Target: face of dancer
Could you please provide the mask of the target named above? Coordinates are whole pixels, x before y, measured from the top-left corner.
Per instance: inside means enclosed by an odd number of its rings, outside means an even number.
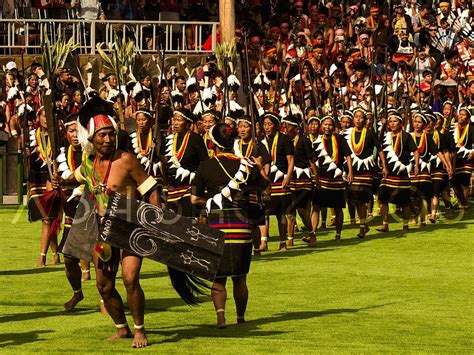
[[[174,134],[183,134],[187,131],[188,127],[188,122],[185,118],[180,115],[174,115],[172,121],[172,129]]]
[[[458,123],[462,126],[464,126],[468,124],[470,120],[466,111],[464,110],[460,110],[458,116]]]
[[[238,125],[238,131],[239,137],[245,141],[251,138],[251,127],[247,122],[241,121],[240,121]]]
[[[321,129],[324,135],[328,137],[331,136],[334,131],[334,124],[332,120],[330,119],[326,119],[322,122]]]
[[[294,138],[298,134],[299,128],[298,126],[287,124],[286,130],[286,134],[291,138]]]
[[[115,149],[116,145],[116,133],[114,127],[108,127],[99,130],[93,135],[92,142],[96,152],[103,157],[107,157],[111,155]]]
[[[203,118],[203,126],[205,130],[206,133],[208,133],[211,127],[215,125],[216,124],[216,120],[214,116],[210,115],[205,115]]]
[[[263,122],[263,127],[265,135],[270,136],[274,135],[275,134],[277,130],[277,126],[268,118],[265,118]]]
[[[74,149],[78,148],[79,146],[79,141],[77,135],[77,124],[74,123],[67,126],[66,130],[66,134],[68,142],[72,145]]]
[[[193,92],[189,93],[189,99],[192,104],[195,104],[199,102],[199,93],[197,92]]]
[[[341,128],[342,130],[350,128],[352,124],[352,120],[348,117],[343,117],[340,122]]]
[[[318,120],[314,119],[308,124],[308,128],[309,132],[310,133],[314,135],[319,133],[319,128],[320,124],[319,124]]]
[[[47,124],[46,115],[44,110],[41,110],[39,117],[39,123],[42,128],[47,129]]]
[[[391,116],[388,121],[388,125],[391,131],[395,132],[397,133],[401,128],[401,123],[399,119],[395,117]]]
[[[413,123],[413,129],[418,133],[422,132],[425,126],[423,119],[420,117],[418,116],[414,118]]]
[[[38,77],[35,75],[31,75],[29,79],[28,80],[28,85],[34,89],[37,88],[38,84]]]
[[[449,104],[447,104],[443,106],[443,116],[446,118],[450,118],[447,116],[449,116],[451,112],[451,107],[453,107]]]
[[[361,129],[366,126],[366,117],[363,112],[358,111],[356,112],[355,112],[353,120],[354,124],[357,129]]]
[[[148,117],[144,114],[142,113],[138,113],[136,116],[136,120],[137,130],[141,133],[147,133],[149,129],[149,121]]]
[[[186,88],[186,81],[183,79],[177,79],[176,84],[177,89],[181,92],[184,92]]]

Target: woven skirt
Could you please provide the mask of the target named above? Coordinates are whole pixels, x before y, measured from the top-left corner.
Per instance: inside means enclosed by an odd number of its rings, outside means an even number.
[[[409,205],[411,201],[410,196],[410,189],[411,187],[410,180],[407,174],[402,175],[389,175],[385,178],[382,178],[379,190],[379,201],[386,204],[390,203],[402,206]]]

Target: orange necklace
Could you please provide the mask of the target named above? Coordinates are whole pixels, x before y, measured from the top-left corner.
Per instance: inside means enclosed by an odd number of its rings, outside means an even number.
[[[137,142],[139,151],[141,155],[147,155],[151,146],[152,138],[151,130],[150,129],[147,135],[146,144],[146,145],[144,149],[142,149],[141,138],[141,132],[140,134],[137,130]]]
[[[253,147],[253,143],[251,139],[249,143],[248,142],[248,146],[246,151],[244,155],[243,150],[243,139],[240,139],[239,144],[239,149],[241,153],[245,158],[249,158],[252,152]]]
[[[460,147],[464,147],[467,141],[468,134],[469,128],[469,124],[466,125],[461,134],[461,127],[459,123],[456,132],[457,143]]]
[[[335,134],[332,134],[331,138],[332,144],[332,152],[331,159],[336,165],[339,159],[338,145],[337,140]],[[324,148],[328,153],[328,149],[326,143],[327,139],[323,138],[323,142]]]
[[[362,152],[364,148],[367,129],[365,126],[362,130],[360,138],[358,143],[356,143],[356,132],[355,127],[352,131],[351,136],[351,145],[355,155],[360,155]]]
[[[181,145],[178,150],[177,147],[177,142],[178,134],[175,134],[174,138],[173,139],[173,150],[172,154],[176,159],[179,162],[182,158],[186,149],[188,143],[190,132],[188,131],[185,135],[181,144]]]
[[[393,139],[391,139],[391,141],[392,147],[396,155],[399,156],[401,150],[402,136],[402,131],[400,131],[397,135],[396,140],[395,138],[395,143],[393,143]]]

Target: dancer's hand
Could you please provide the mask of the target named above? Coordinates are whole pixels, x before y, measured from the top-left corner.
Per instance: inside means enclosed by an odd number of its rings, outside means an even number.
[[[51,180],[51,184],[53,189],[59,189],[61,185],[64,181],[60,176],[56,175],[54,175]]]
[[[385,179],[388,175],[388,169],[386,166],[382,168],[382,174]]]

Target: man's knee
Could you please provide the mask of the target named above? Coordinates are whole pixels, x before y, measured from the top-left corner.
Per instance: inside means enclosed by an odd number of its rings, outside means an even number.
[[[97,275],[96,280],[96,285],[99,292],[102,298],[107,299],[113,292],[115,288],[115,283],[113,279],[105,278],[103,275],[102,277]]]
[[[123,272],[122,276],[123,280],[123,283],[128,293],[132,292],[136,290],[136,288],[140,287],[139,281],[139,277],[137,272]]]

